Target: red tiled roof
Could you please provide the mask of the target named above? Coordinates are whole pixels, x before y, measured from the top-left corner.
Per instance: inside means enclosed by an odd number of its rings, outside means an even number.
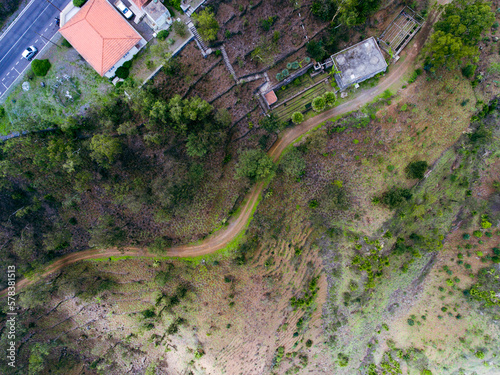
[[[274,103],[278,100],[276,95],[274,91],[271,91],[266,94],[265,93],[265,98],[268,104],[268,105],[272,105]]]
[[[61,33],[69,42],[101,76],[111,69],[131,48],[139,42],[142,38],[128,22],[105,0],[89,0],[60,30]]]
[[[141,10],[142,8],[142,7],[150,0],[132,0],[134,4],[135,3]]]

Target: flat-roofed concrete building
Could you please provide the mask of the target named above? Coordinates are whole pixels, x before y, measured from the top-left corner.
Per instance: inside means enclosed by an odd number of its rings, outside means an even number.
[[[371,37],[363,41],[345,49],[331,56],[333,63],[334,75],[340,90],[343,90],[351,85],[364,81],[386,70],[387,64],[383,55],[374,37]]]

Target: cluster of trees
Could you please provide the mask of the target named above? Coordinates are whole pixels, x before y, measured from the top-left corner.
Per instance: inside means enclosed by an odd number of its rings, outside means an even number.
[[[213,41],[217,39],[217,35],[219,28],[219,24],[214,15],[209,9],[205,9],[200,12],[192,15],[192,16],[195,21],[197,29],[200,35],[205,41],[209,42]]]
[[[313,14],[323,20],[337,23],[349,27],[359,25],[365,23],[367,17],[377,11],[381,2],[380,0],[315,0],[312,5],[311,9]]]
[[[480,0],[468,1],[470,0],[455,0],[445,6],[443,15],[440,20],[434,24],[434,33],[431,37],[430,42],[426,48],[427,55],[426,68],[432,71],[438,68],[445,66],[449,68],[454,68],[461,62],[465,60],[470,60],[479,54],[478,44],[483,32],[491,28],[495,20],[495,16],[491,8],[491,4]]]

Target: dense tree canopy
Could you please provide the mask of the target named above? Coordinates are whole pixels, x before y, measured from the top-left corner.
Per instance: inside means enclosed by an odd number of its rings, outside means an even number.
[[[237,177],[247,177],[253,180],[260,180],[264,179],[270,175],[274,170],[274,164],[271,158],[263,151],[259,149],[249,149],[241,153],[239,163],[236,172]]]
[[[349,27],[361,24],[365,22],[367,17],[378,9],[381,0],[314,0],[312,7],[312,12],[318,17],[325,21],[337,22],[338,23]]]
[[[217,37],[217,34],[219,29],[219,25],[217,21],[214,16],[214,14],[207,9],[205,9],[200,12],[192,15],[192,16],[196,22],[197,28],[199,33],[204,40],[208,42],[214,41]]]
[[[495,18],[494,14],[491,9],[491,5],[480,0],[471,1],[465,0],[456,0],[446,5],[441,20],[434,25],[434,33],[429,44],[426,48],[428,56],[428,65],[432,66],[432,69],[444,66],[452,68],[456,67],[459,62],[465,59],[469,59],[477,55],[479,51],[478,44],[482,33],[493,25]]]

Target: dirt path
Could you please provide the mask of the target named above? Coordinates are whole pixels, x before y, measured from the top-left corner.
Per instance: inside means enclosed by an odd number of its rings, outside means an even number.
[[[292,144],[298,138],[328,119],[353,111],[373,100],[383,92],[399,81],[407,70],[412,67],[420,49],[427,38],[438,15],[434,11],[415,40],[404,61],[391,67],[390,71],[384,78],[378,86],[365,91],[352,100],[322,113],[282,133],[280,137],[270,149],[269,154],[274,161],[278,160],[285,148]],[[168,250],[166,256],[179,257],[193,257],[207,255],[225,247],[244,229],[250,219],[253,209],[258,203],[258,199],[264,187],[264,183],[259,183],[252,188],[245,199],[239,216],[230,220],[227,227],[218,231],[213,235],[197,244],[191,244],[174,247]],[[17,290],[33,283],[40,277],[45,277],[61,269],[66,266],[82,260],[102,258],[117,256],[133,256],[156,257],[157,255],[150,253],[146,249],[134,248],[126,248],[125,251],[116,249],[92,249],[66,255],[49,265],[37,278],[20,280],[16,285]],[[0,295],[6,294],[7,290],[3,290]]]

